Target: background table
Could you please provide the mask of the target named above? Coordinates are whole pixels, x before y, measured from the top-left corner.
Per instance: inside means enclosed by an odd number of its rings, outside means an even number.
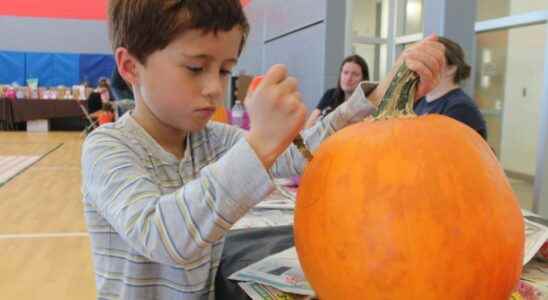
[[[75,99],[59,100],[31,99],[18,99],[14,100],[5,98],[0,98],[0,121],[4,123],[13,125],[15,123],[39,120],[45,120],[74,117],[83,117],[84,114],[79,104],[84,105],[84,109],[88,109],[88,100],[73,100]]]

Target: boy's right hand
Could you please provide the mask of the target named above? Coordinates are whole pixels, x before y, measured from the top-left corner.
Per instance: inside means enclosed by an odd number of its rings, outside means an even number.
[[[287,68],[283,65],[273,65],[265,75],[263,79],[254,91],[249,91],[245,101],[245,105],[250,119],[250,131],[245,135],[248,142],[255,151],[265,168],[269,169],[275,161],[287,148],[303,127],[307,110],[301,100],[301,96],[298,90],[298,81],[294,78],[288,76]]]

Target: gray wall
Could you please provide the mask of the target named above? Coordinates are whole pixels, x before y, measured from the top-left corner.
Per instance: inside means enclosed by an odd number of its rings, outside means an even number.
[[[325,38],[325,23],[322,22],[316,25],[298,31],[285,37],[273,40],[267,43],[264,48],[265,58],[264,63],[266,67],[280,63],[287,65],[289,73],[299,80],[299,87],[306,105],[310,108],[315,106],[324,92],[324,87],[325,73],[324,68],[325,48],[324,50]]]
[[[272,64],[285,64],[288,68],[290,75],[295,76],[300,82],[300,90],[303,95],[303,100],[309,109],[314,108],[326,89],[335,85],[337,77],[339,65],[344,56],[345,1],[337,0],[263,0],[251,2],[246,8],[246,13],[249,19],[251,27],[250,35],[236,71],[248,74],[258,74],[266,72]]]
[[[106,22],[102,21],[73,20],[63,19],[33,18],[20,17],[0,16],[0,50],[9,51],[42,52],[81,53],[106,54],[111,54],[112,52],[108,38]]]
[[[265,37],[265,5],[262,4],[262,1],[251,1],[246,7],[246,13],[250,26],[250,32],[244,49],[240,58],[237,66],[235,69],[236,73],[241,72],[248,74],[255,74],[264,73],[263,64],[263,52]]]
[[[326,30],[325,49],[325,76],[324,83],[327,88],[335,87],[338,79],[339,73],[340,65],[345,56],[346,34],[346,1],[340,0],[327,0],[327,13],[325,23]]]

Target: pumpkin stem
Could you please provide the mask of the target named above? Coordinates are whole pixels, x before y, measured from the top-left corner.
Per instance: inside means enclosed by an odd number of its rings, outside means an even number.
[[[377,111],[374,115],[374,120],[402,117],[412,117],[416,116],[413,109],[416,87],[419,81],[418,75],[407,67],[405,63],[403,63],[396,73],[381,102]]]

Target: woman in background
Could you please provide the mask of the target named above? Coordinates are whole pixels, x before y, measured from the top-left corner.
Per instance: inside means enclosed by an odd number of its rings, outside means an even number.
[[[429,114],[440,114],[450,117],[467,125],[473,129],[485,139],[487,139],[487,127],[484,119],[473,99],[462,90],[460,84],[470,77],[471,68],[465,60],[465,55],[462,47],[453,41],[440,36],[437,40],[445,46],[446,68],[442,72],[439,84],[429,93],[424,97],[417,101],[414,108],[416,114],[420,115]]]
[[[322,97],[315,110],[312,112],[307,121],[305,127],[308,128],[312,127],[317,121],[332,111],[350,97],[360,82],[369,80],[369,72],[367,63],[360,55],[352,55],[345,58],[341,64],[340,68],[339,77],[336,88],[328,89]]]

